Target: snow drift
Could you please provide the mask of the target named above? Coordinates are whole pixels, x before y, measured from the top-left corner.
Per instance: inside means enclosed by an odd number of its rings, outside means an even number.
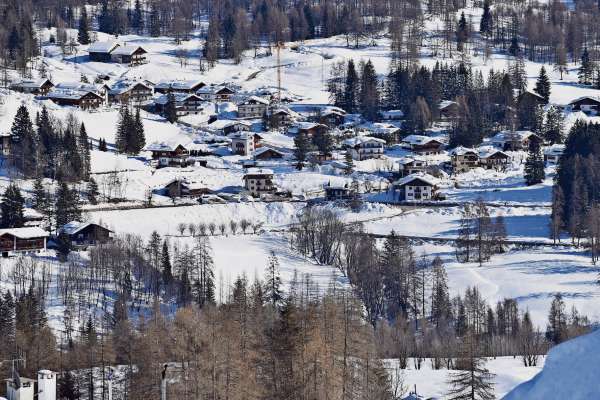
[[[541,372],[532,379],[518,386],[504,397],[504,400],[531,400],[554,399],[587,400],[600,398],[600,383],[598,379],[598,371],[600,367],[600,358],[597,353],[600,348],[600,330],[594,332],[566,342],[554,348],[549,353],[545,365]]]

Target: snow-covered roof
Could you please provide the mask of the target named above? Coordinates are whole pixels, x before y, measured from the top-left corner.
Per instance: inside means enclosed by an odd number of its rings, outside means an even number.
[[[20,239],[30,239],[42,237],[47,237],[50,235],[46,231],[38,227],[21,227],[23,228],[18,228],[0,229],[0,237],[7,234],[11,235]]]
[[[53,99],[65,99],[78,100],[87,94],[91,94],[95,96],[100,97],[96,92],[97,91],[83,90],[59,89],[55,89],[48,93],[48,98]]]
[[[415,180],[420,180],[431,186],[436,186],[438,182],[438,179],[429,174],[425,173],[414,173],[402,178],[398,180],[393,183],[394,186],[402,186],[410,183]]]
[[[257,156],[262,154],[268,151],[271,151],[280,154],[281,156],[285,156],[285,153],[270,147],[260,147],[254,151],[254,156]]]
[[[482,159],[485,159],[497,154],[500,154],[509,157],[507,154],[500,150],[492,146],[482,146],[477,149],[479,157]]]
[[[141,85],[148,89],[148,90],[152,90],[152,87],[147,83],[143,81],[138,81],[123,79],[125,80],[120,80],[116,82],[110,87],[109,92],[111,94],[121,94],[127,92],[137,85]]]
[[[439,137],[434,137],[419,135],[409,135],[403,139],[403,142],[413,145],[424,145],[430,142],[435,141],[439,142],[440,143],[444,143],[443,139]]]
[[[210,124],[207,126],[211,129],[220,130],[233,126],[238,125],[242,125],[247,127],[251,127],[253,125],[249,122],[244,120],[234,120],[224,119],[220,119],[214,121]]]
[[[382,145],[383,146],[386,142],[385,140],[378,138],[367,136],[359,136],[347,139],[344,141],[344,145],[351,147],[359,146],[368,143],[377,143]]]
[[[132,45],[134,46],[128,45],[124,45],[126,46],[120,46],[113,50],[111,54],[120,55],[132,55],[139,49],[140,49],[145,53],[146,53],[146,49],[145,51],[141,46]]]
[[[29,80],[24,80],[16,81],[11,84],[11,87],[34,88],[39,88],[42,86],[48,81],[51,85],[52,83],[47,79],[27,79]]]
[[[98,41],[89,45],[88,50],[89,53],[109,53],[119,46],[119,43],[115,41]]]
[[[148,145],[143,149],[146,151],[174,151],[180,146],[185,147],[179,143],[173,144],[171,144],[163,142],[153,142]]]
[[[209,85],[203,87],[199,89],[196,93],[201,94],[215,94],[225,90],[234,93],[236,91],[227,86],[223,85]]]
[[[457,104],[455,101],[449,100],[441,100],[438,106],[440,110],[442,110],[449,107],[450,106]]]
[[[255,96],[251,96],[246,99],[242,102],[238,104],[241,105],[245,105],[249,104],[258,103],[265,105],[269,105],[270,103],[269,101],[261,97]]]
[[[254,139],[254,137],[259,136],[257,137],[261,138],[263,137],[259,134],[254,132],[249,132],[244,131],[240,132],[234,132],[228,135],[228,139],[229,138],[233,140],[247,140]]]
[[[466,154],[471,153],[478,155],[479,154],[477,150],[472,148],[467,148],[462,146],[458,146],[450,151],[449,154],[452,155],[461,156]]]
[[[426,163],[427,161],[425,158],[416,156],[411,156],[413,157],[402,157],[398,159],[397,158],[394,162],[399,164],[404,165],[412,163],[416,161],[418,161]]]
[[[191,98],[197,101],[202,101],[202,99],[193,93],[189,93],[173,92],[172,95],[174,99],[175,103],[182,103],[186,101]],[[168,103],[169,99],[169,94],[163,94],[153,99],[154,103],[164,105]]]
[[[585,100],[590,100],[595,103],[600,103],[600,96],[595,96],[585,95],[587,96],[582,96],[575,99],[570,102],[569,105]]]
[[[495,136],[491,138],[491,141],[495,143],[503,143],[507,141],[524,140],[528,139],[531,136],[538,136],[533,132],[525,130],[519,131],[502,131],[496,134]]]
[[[367,123],[360,125],[360,128],[365,129],[373,133],[378,134],[385,135],[392,134],[397,132],[401,129],[393,124],[385,123]]]
[[[272,170],[263,168],[248,168],[246,171],[245,177],[251,175],[273,175],[274,173]]]
[[[561,156],[564,152],[566,146],[563,144],[554,144],[550,146],[549,146],[544,149],[544,153],[545,155],[556,156]]]
[[[204,85],[204,82],[199,80],[163,80],[158,82],[154,88],[161,89],[185,90],[190,90],[199,85]]]
[[[84,91],[91,92],[97,92],[100,90],[100,86],[94,84],[72,81],[66,82],[60,82],[55,85],[55,90],[59,89],[64,90]]]
[[[92,225],[96,225],[96,224],[89,222],[71,221],[63,226],[60,230],[60,232],[68,235],[72,235],[76,234],[87,227]]]

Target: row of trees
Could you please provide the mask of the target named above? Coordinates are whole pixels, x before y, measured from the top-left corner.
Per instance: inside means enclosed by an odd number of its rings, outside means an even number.
[[[64,121],[52,116],[44,106],[40,112],[36,113],[35,120],[31,119],[29,112],[25,105],[21,105],[18,109],[12,125],[11,132],[14,138],[14,143],[11,156],[11,163],[25,178],[44,177],[71,182],[89,179],[91,166],[90,155],[90,144],[84,124],[79,122],[73,114],[69,114]]]

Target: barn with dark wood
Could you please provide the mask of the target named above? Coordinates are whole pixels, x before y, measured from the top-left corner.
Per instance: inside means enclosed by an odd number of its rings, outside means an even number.
[[[67,236],[72,246],[77,247],[85,247],[105,243],[112,240],[112,231],[107,228],[95,223],[74,221],[73,221],[63,226],[59,231],[59,234]]]
[[[47,239],[49,235],[46,231],[38,227],[24,227],[20,228],[0,229],[0,252],[3,257],[7,257],[11,254],[37,252],[46,249]]]

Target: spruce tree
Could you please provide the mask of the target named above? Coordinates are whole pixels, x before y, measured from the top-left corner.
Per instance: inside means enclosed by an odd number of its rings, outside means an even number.
[[[345,171],[346,175],[349,175],[353,173],[354,169],[354,161],[351,153],[348,149],[345,154],[345,166],[346,164]]]
[[[136,32],[139,35],[143,34],[144,30],[144,19],[143,12],[140,0],[136,0],[135,2],[133,14],[132,19],[132,27]]]
[[[58,380],[58,394],[60,399],[67,400],[76,400],[80,399],[80,395],[77,383],[75,378],[70,371],[67,371],[61,375]]]
[[[594,66],[590,58],[589,53],[587,47],[583,51],[581,56],[581,60],[580,67],[578,73],[579,83],[586,85],[591,85],[594,71]]]
[[[81,124],[79,131],[78,142],[79,156],[81,160],[82,167],[81,169],[80,178],[85,181],[88,181],[90,176],[91,170],[91,165],[90,144],[89,140],[84,123]]]
[[[448,400],[491,400],[495,399],[493,387],[494,374],[484,367],[485,363],[485,358],[478,355],[479,351],[474,333],[468,333],[463,342],[457,362],[457,368],[459,371],[451,373],[448,383],[451,387],[447,394]]]
[[[282,284],[279,269],[279,262],[274,252],[271,252],[265,272],[265,280],[264,297],[274,307],[280,306],[283,299]]]
[[[456,34],[457,44],[457,50],[462,51],[464,47],[464,43],[467,41],[469,34],[469,29],[464,12],[462,12],[458,23]]]
[[[527,185],[529,186],[541,183],[545,178],[544,163],[540,145],[535,141],[531,141],[529,146],[528,155],[525,165],[525,180]]]
[[[131,120],[129,110],[127,106],[122,106],[120,111],[119,120],[117,124],[117,132],[115,138],[115,143],[118,153],[127,153],[128,149]]]
[[[354,113],[357,109],[358,99],[358,94],[360,83],[359,77],[355,67],[354,61],[352,59],[348,61],[344,91],[342,107],[345,110],[350,113]]]
[[[88,18],[85,4],[81,8],[78,30],[78,42],[83,45],[90,44],[89,27]]]
[[[173,280],[172,270],[168,244],[166,239],[165,239],[162,246],[161,259],[160,263],[161,265],[161,271],[163,286],[168,287]]]
[[[564,116],[562,112],[559,108],[555,106],[551,106],[548,110],[546,116],[546,121],[544,125],[544,137],[547,142],[551,144],[560,143],[564,141],[563,135],[564,127]]]
[[[173,124],[173,123],[177,122],[178,118],[176,107],[176,103],[175,96],[171,91],[167,95],[167,101],[165,105],[164,116],[167,120],[169,122]]]
[[[490,7],[489,0],[485,0],[483,6],[483,11],[482,16],[480,22],[480,33],[485,36],[489,35],[492,31],[493,21],[491,12]]]
[[[106,140],[104,138],[100,138],[98,142],[98,150],[103,152],[107,152],[108,151],[107,146]]]
[[[90,177],[88,181],[87,188],[87,197],[90,204],[94,205],[98,203],[98,198],[99,194],[98,185],[95,180],[94,178]]]
[[[68,185],[64,180],[58,183],[58,188],[56,193],[55,212],[56,227],[59,228],[72,221],[79,221],[81,218],[81,212],[78,192],[77,192],[76,188],[70,189]]]
[[[551,89],[551,84],[545,69],[544,66],[542,66],[536,83],[534,91],[542,97],[544,98],[546,105],[549,101]]]
[[[11,133],[17,140],[17,144],[15,145],[14,164],[26,177],[32,176],[39,166],[37,158],[39,143],[35,134],[28,110],[23,104],[18,109],[12,124]]]
[[[306,135],[301,131],[294,139],[294,145],[295,143],[294,152],[294,157],[296,161],[296,167],[298,170],[302,170],[307,159],[307,156],[310,149],[310,142]]]
[[[567,318],[565,308],[565,304],[561,294],[557,293],[552,301],[548,318],[548,323],[546,331],[546,338],[554,344],[558,344],[567,339]]]
[[[16,228],[21,227],[25,224],[24,211],[24,199],[15,183],[11,183],[6,189],[3,195],[0,205],[1,218],[0,221],[0,228]]]
[[[129,148],[131,154],[137,154],[144,148],[146,143],[143,123],[140,116],[140,111],[137,107],[134,119],[132,123],[132,127],[131,138]]]
[[[377,74],[370,59],[363,67],[361,76],[360,97],[360,110],[364,118],[370,121],[376,120],[378,115],[380,103]]]

